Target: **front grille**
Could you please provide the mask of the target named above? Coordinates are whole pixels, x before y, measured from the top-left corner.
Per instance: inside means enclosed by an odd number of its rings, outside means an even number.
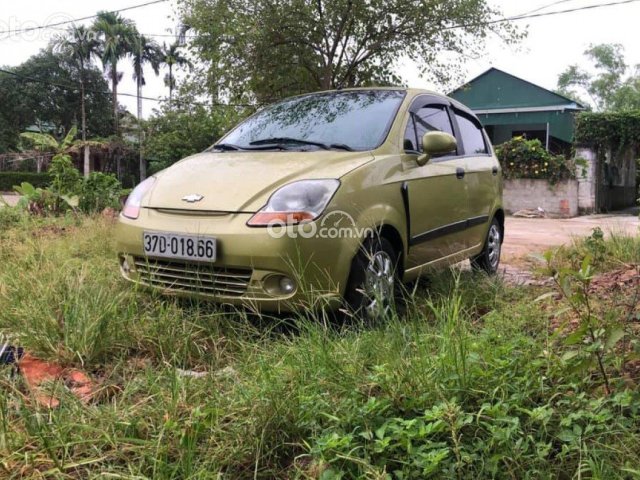
[[[134,261],[141,282],[152,286],[181,291],[230,296],[240,296],[245,293],[252,275],[252,270],[246,269],[234,269],[220,268],[205,264],[142,258],[137,256]]]

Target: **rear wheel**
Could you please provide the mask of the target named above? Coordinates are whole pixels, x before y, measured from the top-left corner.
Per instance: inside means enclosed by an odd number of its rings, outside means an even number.
[[[495,274],[498,270],[500,260],[502,244],[502,230],[497,219],[494,218],[489,228],[482,252],[477,256],[472,258],[471,261],[472,268],[476,270],[482,270],[489,274]]]
[[[362,318],[377,319],[387,316],[395,306],[395,300],[398,279],[397,274],[398,254],[387,239],[381,237],[367,239],[354,259],[352,265],[348,283],[345,293],[345,301],[351,313]]]

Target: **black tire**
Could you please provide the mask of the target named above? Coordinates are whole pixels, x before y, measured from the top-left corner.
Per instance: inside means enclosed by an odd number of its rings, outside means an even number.
[[[388,315],[395,305],[398,288],[398,262],[399,256],[390,242],[382,237],[366,239],[352,262],[351,270],[344,297],[346,306],[351,314],[363,319],[374,320],[381,319]],[[378,284],[373,284],[373,278],[378,279]]]
[[[483,249],[480,254],[475,257],[471,258],[471,265],[474,270],[483,271],[490,275],[494,274],[498,271],[500,260],[503,235],[502,229],[497,219],[494,218],[488,230]]]

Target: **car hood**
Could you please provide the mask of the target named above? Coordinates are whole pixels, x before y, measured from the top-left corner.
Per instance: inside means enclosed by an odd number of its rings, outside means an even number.
[[[372,160],[374,156],[369,152],[342,152],[330,151],[308,152],[238,152],[204,153],[188,157],[156,175],[157,179],[151,191],[142,204],[148,208],[230,212],[255,212],[262,208],[275,190],[296,180],[329,178],[339,178],[356,168]],[[189,203],[181,199],[189,195],[203,196],[200,201]]]

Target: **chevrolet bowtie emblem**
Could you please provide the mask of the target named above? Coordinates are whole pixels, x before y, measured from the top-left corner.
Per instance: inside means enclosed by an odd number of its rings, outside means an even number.
[[[197,194],[191,194],[182,198],[182,202],[183,201],[190,203],[193,203],[201,201],[204,197],[203,195]]]

